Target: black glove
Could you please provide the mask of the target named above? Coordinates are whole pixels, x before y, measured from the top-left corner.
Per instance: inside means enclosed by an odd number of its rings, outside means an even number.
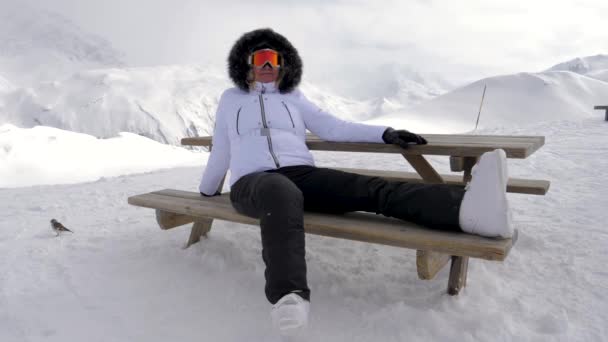
[[[383,134],[382,138],[386,144],[395,144],[400,146],[403,148],[407,148],[411,144],[427,144],[426,139],[419,135],[410,132],[406,130],[396,130],[391,127],[388,127]]]
[[[218,190],[216,193],[212,195],[208,195],[202,192],[200,192],[201,195],[207,197],[211,197],[219,195],[221,195],[221,194]]]

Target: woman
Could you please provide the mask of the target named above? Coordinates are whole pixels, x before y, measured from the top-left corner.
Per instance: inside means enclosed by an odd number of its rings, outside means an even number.
[[[310,296],[306,275],[303,210],[337,213],[353,211],[366,211],[411,221],[433,228],[467,232],[488,236],[511,237],[510,213],[505,193],[507,174],[504,150],[498,150],[484,154],[473,171],[473,178],[466,191],[462,186],[419,184],[389,181],[378,177],[365,176],[314,166],[314,160],[305,143],[306,129],[328,141],[391,143],[407,148],[408,144],[427,144],[424,138],[411,132],[380,126],[343,121],[324,111],[311,102],[297,89],[302,73],[302,62],[297,51],[286,38],[270,29],[258,29],[245,34],[236,41],[229,54],[229,75],[236,85],[222,94],[217,110],[212,149],[199,189],[203,196],[219,195],[221,178],[230,168],[231,202],[237,212],[260,219],[266,282],[265,293],[273,307],[270,313],[276,328],[285,335],[297,333],[307,324]]]

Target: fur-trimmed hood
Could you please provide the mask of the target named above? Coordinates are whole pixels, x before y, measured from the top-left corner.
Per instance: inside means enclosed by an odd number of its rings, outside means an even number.
[[[269,28],[262,28],[245,33],[236,41],[231,50],[228,57],[228,62],[229,76],[238,88],[248,92],[249,86],[247,78],[250,68],[247,62],[248,56],[254,51],[261,48],[270,48],[274,49],[280,53],[283,61],[279,75],[280,81],[278,89],[282,93],[288,93],[295,89],[299,84],[301,80],[302,70],[302,61],[296,49],[285,37]]]

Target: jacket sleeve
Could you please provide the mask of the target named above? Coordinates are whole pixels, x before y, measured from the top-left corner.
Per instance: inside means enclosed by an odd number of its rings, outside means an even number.
[[[212,196],[220,193],[219,184],[228,170],[230,159],[230,145],[228,133],[228,128],[226,122],[226,104],[225,93],[220,99],[216,113],[216,118],[212,141],[212,148],[199,186],[199,190],[203,195]]]
[[[384,143],[382,136],[388,126],[371,125],[346,121],[336,117],[320,108],[305,97],[301,91],[298,89],[294,91],[299,109],[306,126],[312,133],[327,141],[346,142],[369,142]]]

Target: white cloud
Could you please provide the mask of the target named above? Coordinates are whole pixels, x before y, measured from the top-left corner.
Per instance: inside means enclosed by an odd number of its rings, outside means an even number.
[[[31,3],[35,6],[45,6],[67,16],[82,26],[107,38],[126,53],[131,64],[144,65],[201,62],[223,65],[230,46],[244,32],[261,27],[271,27],[291,40],[304,58],[306,77],[319,81],[341,77],[347,79],[360,68],[368,68],[370,63],[399,63],[425,71],[438,71],[453,80],[467,80],[499,73],[541,70],[569,58],[608,52],[608,40],[605,35],[608,6],[605,0],[565,1],[479,0],[455,1],[268,1],[134,0],[128,1],[56,0],[51,3]]]

